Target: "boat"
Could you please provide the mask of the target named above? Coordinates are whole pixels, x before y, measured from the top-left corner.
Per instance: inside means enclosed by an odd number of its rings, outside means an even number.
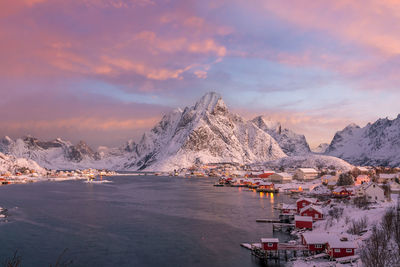
[[[212,186],[221,187],[223,187],[225,185],[220,183],[216,183]]]

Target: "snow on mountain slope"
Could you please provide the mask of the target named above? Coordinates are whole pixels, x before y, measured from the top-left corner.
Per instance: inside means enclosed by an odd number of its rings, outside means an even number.
[[[354,124],[351,124],[342,130],[336,133],[331,143],[327,149],[325,154],[338,157],[357,165],[365,165],[400,166],[400,114],[396,119],[391,120],[387,118],[378,120],[372,124],[370,123],[362,128]]]
[[[79,169],[88,168],[122,170],[153,170],[168,171],[203,163],[233,162],[241,164],[260,163],[278,159],[288,156],[311,155],[310,149],[304,136],[285,129],[278,123],[270,121],[262,117],[258,117],[250,121],[245,120],[239,116],[230,112],[219,94],[211,92],[206,94],[193,106],[183,109],[176,109],[165,115],[157,125],[149,131],[143,134],[142,138],[136,143],[131,140],[122,146],[115,148],[99,147],[98,151],[93,150],[82,141],[76,145],[58,138],[52,141],[44,142],[29,136],[22,139],[13,140],[7,137],[0,139],[0,152],[23,158],[32,159],[42,166],[51,169]]]
[[[38,165],[37,163],[31,160],[22,158],[15,158],[14,156],[6,155],[2,153],[0,153],[0,173],[10,172],[13,173],[21,169],[25,168],[31,170],[35,170],[36,173],[41,174],[46,174],[46,170]]]
[[[353,166],[347,162],[341,159],[334,157],[330,156],[311,154],[307,154],[309,155],[297,156],[285,157],[277,160],[266,162],[265,166],[272,168],[277,168],[281,167],[288,168],[313,168],[318,169],[319,167],[324,168],[330,168],[334,167],[336,170],[349,171],[351,170]]]
[[[100,159],[100,155],[94,151],[82,141],[75,146],[70,143],[59,138],[52,141],[46,142],[41,141],[31,136],[28,136],[22,139],[18,139],[14,141],[10,137],[5,137],[0,140],[0,152],[12,155],[18,158],[25,158],[33,160],[43,167],[51,169],[70,169],[81,168],[96,167],[96,162]]]
[[[305,136],[296,133],[288,129],[282,127],[282,126],[279,122],[275,122],[268,119],[262,116],[258,116],[251,121],[261,129],[273,137],[278,143],[282,149],[286,154],[291,156],[302,155],[310,153],[310,148],[306,140]]]
[[[312,152],[320,154],[324,154],[327,149],[329,146],[329,144],[327,143],[323,143],[319,145],[316,148],[312,149]]]
[[[278,144],[271,136],[257,127],[254,123],[245,121],[237,115],[230,113],[220,95],[213,93],[208,93],[199,100],[194,106],[185,108],[183,111],[178,109],[165,116],[158,125],[149,132],[144,134],[136,149],[137,155],[136,160],[126,164],[124,168],[131,169],[170,170],[175,168],[190,167],[195,163],[228,162],[246,163],[266,161],[286,156]]]

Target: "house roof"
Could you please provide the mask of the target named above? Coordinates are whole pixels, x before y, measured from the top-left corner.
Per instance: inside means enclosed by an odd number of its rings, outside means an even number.
[[[343,191],[346,191],[351,192],[351,189],[347,188],[343,186],[340,186],[336,188],[332,191],[338,193],[339,193]]]
[[[304,239],[307,244],[324,244],[331,240],[335,238],[338,238],[336,234],[322,233],[316,233],[311,232],[307,233],[303,233],[302,235]]]
[[[362,185],[361,186],[364,191],[371,187],[371,186],[375,185],[377,189],[378,188],[382,190],[383,190],[380,186],[373,182],[369,182],[371,183],[367,183]]]
[[[304,197],[299,199],[295,202],[297,203],[301,201],[305,200],[311,203],[316,203],[317,201],[317,199],[315,198],[306,198]]]
[[[288,173],[284,172],[280,172],[282,173],[277,173],[275,174],[281,176],[285,178],[285,177],[288,178],[292,178],[292,175]]]
[[[277,238],[261,238],[261,242],[264,243],[279,243],[279,239]]]
[[[312,222],[313,220],[314,219],[310,216],[303,216],[295,215],[295,221],[299,221]]]
[[[282,205],[282,209],[297,209],[297,207],[295,205],[291,204],[287,204],[283,203]]]
[[[367,175],[358,175],[356,179],[358,180],[359,179],[369,179],[371,178]]]
[[[398,177],[398,174],[396,173],[389,174],[381,173],[380,175],[379,173],[379,178],[384,179],[393,179]]]
[[[304,173],[317,173],[319,172],[312,168],[300,168],[297,170],[299,170]]]
[[[334,239],[330,240],[327,242],[331,248],[355,248],[357,247],[355,243],[350,241],[340,241],[340,239],[338,239],[332,238]]]
[[[322,210],[318,207],[314,205],[310,204],[312,205],[309,205],[305,207],[300,210],[300,214],[307,210],[311,208],[312,209],[313,209],[318,212],[318,213],[323,214]]]

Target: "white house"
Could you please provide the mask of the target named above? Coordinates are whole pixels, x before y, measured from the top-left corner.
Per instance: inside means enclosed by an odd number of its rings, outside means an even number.
[[[381,173],[383,174],[379,174],[378,181],[378,183],[387,183],[394,182],[397,177],[398,179],[398,174],[396,173],[391,174],[387,174]]]
[[[391,192],[396,193],[400,193],[400,184],[399,184],[396,182],[392,182],[388,185],[390,185]]]
[[[356,190],[356,195],[357,197],[361,197],[366,196],[368,202],[378,202],[385,201],[385,199],[384,190],[375,183],[370,183],[366,184],[363,184],[359,186]]]
[[[296,179],[301,180],[310,180],[314,179],[318,177],[318,171],[312,168],[300,168],[296,170],[295,175]]]
[[[281,172],[283,173],[275,173],[269,176],[270,180],[274,182],[279,182],[283,183],[284,182],[288,182],[292,181],[292,175],[285,172]]]

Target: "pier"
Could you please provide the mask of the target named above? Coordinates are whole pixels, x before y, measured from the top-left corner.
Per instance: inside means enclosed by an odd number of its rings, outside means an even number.
[[[267,250],[263,249],[262,243],[243,243],[239,245],[251,251],[252,255],[260,260],[265,263],[272,262],[270,261],[278,262],[282,259],[288,261],[289,257],[297,257],[299,252],[302,252],[302,256],[308,255],[309,251],[307,246],[300,244],[282,243],[278,243],[277,250]],[[325,254],[321,254],[321,258],[327,255]]]

